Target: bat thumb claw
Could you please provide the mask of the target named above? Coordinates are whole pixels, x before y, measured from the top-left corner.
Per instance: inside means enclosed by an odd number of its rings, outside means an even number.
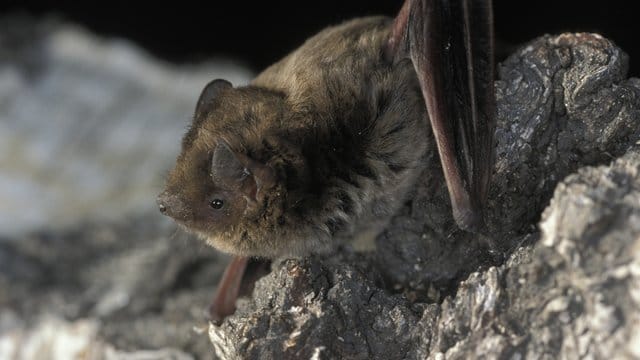
[[[486,228],[483,217],[481,213],[477,211],[472,211],[468,209],[461,209],[454,207],[453,212],[453,217],[457,225],[463,230],[473,233],[482,233]]]

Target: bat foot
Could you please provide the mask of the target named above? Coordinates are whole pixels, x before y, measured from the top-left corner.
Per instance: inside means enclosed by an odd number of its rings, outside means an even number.
[[[499,243],[493,238],[489,236],[482,234],[478,234],[477,238],[480,245],[483,250],[486,257],[487,257],[486,261],[492,265],[499,265],[505,262],[505,255]]]

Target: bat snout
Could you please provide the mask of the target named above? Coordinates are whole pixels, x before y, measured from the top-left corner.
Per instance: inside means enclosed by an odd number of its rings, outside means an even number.
[[[159,211],[164,215],[174,218],[176,220],[187,220],[187,214],[188,212],[183,202],[177,195],[168,193],[169,192],[165,191],[158,196],[156,200],[158,207]]]

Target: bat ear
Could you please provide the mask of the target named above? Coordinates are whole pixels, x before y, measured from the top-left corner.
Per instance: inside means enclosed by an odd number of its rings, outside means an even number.
[[[215,184],[231,189],[237,189],[238,185],[246,179],[249,175],[244,166],[225,141],[220,141],[214,150],[212,154],[210,175]]]
[[[237,191],[250,202],[254,203],[263,199],[266,192],[276,185],[276,180],[275,171],[269,166],[254,160],[243,154],[234,152],[225,141],[221,140],[218,144],[215,149],[212,156],[211,171],[211,177],[215,184],[233,191]]]
[[[197,103],[196,107],[196,111],[200,111],[204,105],[210,102],[222,91],[226,89],[232,88],[232,84],[228,81],[223,79],[215,79],[210,82],[206,85],[202,91]]]

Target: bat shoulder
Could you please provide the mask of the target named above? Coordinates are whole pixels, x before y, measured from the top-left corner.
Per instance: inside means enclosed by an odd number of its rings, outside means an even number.
[[[328,27],[308,39],[299,47],[291,52],[281,60],[268,67],[253,80],[254,85],[288,91],[297,91],[313,86],[324,77],[332,73],[334,74],[354,70],[357,66],[361,69],[370,68],[382,60],[380,56],[382,48],[388,39],[392,18],[376,16],[353,19],[338,25]]]

